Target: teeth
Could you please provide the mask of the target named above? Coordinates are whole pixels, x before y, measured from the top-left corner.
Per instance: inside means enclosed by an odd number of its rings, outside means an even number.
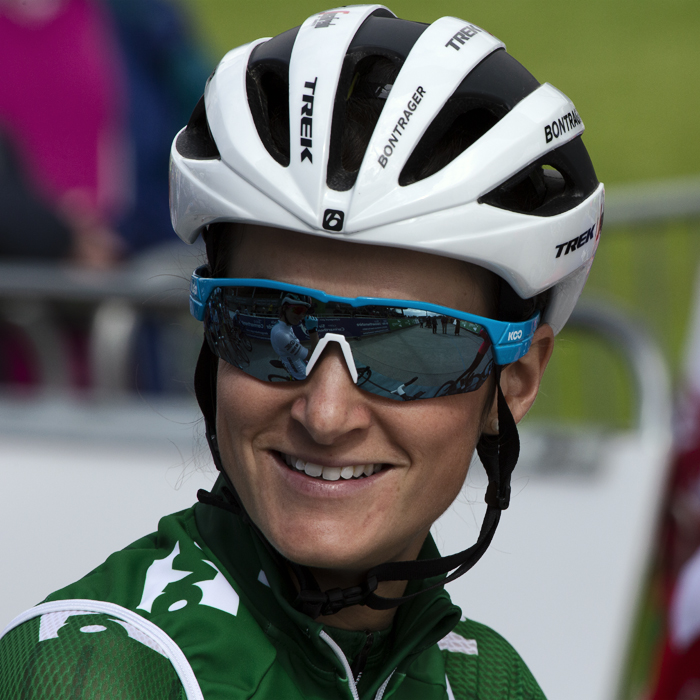
[[[320,477],[323,472],[323,466],[309,462],[305,466],[304,472],[308,475],[314,477]]]
[[[341,468],[337,467],[323,467],[322,472],[323,480],[336,481],[340,478],[341,472]]]
[[[352,478],[359,478],[365,476],[369,476],[382,470],[382,464],[368,464],[342,467],[326,467],[310,462],[304,462],[302,459],[282,453],[283,458],[285,462],[289,467],[303,472],[310,477],[319,478],[330,481],[336,481],[340,479],[348,480]]]

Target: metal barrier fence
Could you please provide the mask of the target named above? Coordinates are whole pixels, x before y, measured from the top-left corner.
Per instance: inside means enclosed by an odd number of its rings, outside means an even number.
[[[120,269],[97,272],[71,266],[42,263],[0,263],[0,333],[20,329],[39,374],[39,385],[49,390],[66,390],[72,385],[71,356],[61,329],[75,326],[87,342],[86,364],[93,392],[103,395],[121,394],[137,388],[135,378],[138,370],[137,341],[155,328],[158,336],[141,355],[158,354],[156,364],[168,363],[169,381],[160,382],[160,390],[186,390],[201,336],[199,325],[189,316],[188,303],[189,273],[201,260],[201,250],[174,243]]]

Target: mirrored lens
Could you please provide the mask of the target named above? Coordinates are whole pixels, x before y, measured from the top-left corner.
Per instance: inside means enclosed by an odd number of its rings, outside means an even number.
[[[398,400],[429,398],[473,391],[482,385],[493,369],[491,342],[483,326],[463,320],[407,307],[370,306],[354,307],[345,303],[312,299],[302,318],[291,305],[282,303],[287,293],[261,287],[225,287],[212,291],[205,312],[205,333],[213,353],[252,376],[265,381],[295,381],[306,379],[306,366],[314,347],[310,334],[316,329],[321,339],[328,332],[343,335],[350,345],[358,375],[358,386],[371,393]]]

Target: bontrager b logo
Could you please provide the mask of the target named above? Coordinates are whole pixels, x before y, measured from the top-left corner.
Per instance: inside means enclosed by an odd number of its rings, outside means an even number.
[[[323,228],[330,231],[341,231],[344,223],[344,212],[339,210],[327,209],[324,214],[323,221]]]

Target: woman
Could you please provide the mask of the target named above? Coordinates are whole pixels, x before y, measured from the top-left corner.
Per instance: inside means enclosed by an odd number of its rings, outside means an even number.
[[[429,26],[397,19],[384,7],[351,6],[311,16],[301,27],[235,50],[223,59],[172,152],[171,203],[174,228],[188,243],[203,235],[209,261],[191,277],[191,311],[204,323],[205,337],[194,382],[220,479],[193,509],[162,519],[158,532],[115,554],[93,573],[17,619],[0,644],[0,656],[13,659],[1,673],[0,689],[39,698],[53,661],[60,659],[62,685],[76,697],[121,696],[210,698],[543,698],[541,691],[517,653],[494,631],[462,618],[442,585],[467,571],[486,550],[510,495],[510,475],[519,454],[516,424],[532,406],[557,333],[572,311],[590,269],[601,226],[603,194],[580,138],[583,126],[570,100],[547,84],[541,86],[490,34],[460,20],[446,17]],[[488,473],[487,511],[478,542],[459,554],[440,558],[428,530],[461,490],[475,447]],[[275,321],[233,311],[303,297],[319,338],[306,341],[301,380],[270,371],[279,357],[270,340]],[[420,321],[428,313],[459,321],[460,336],[420,333]]]

